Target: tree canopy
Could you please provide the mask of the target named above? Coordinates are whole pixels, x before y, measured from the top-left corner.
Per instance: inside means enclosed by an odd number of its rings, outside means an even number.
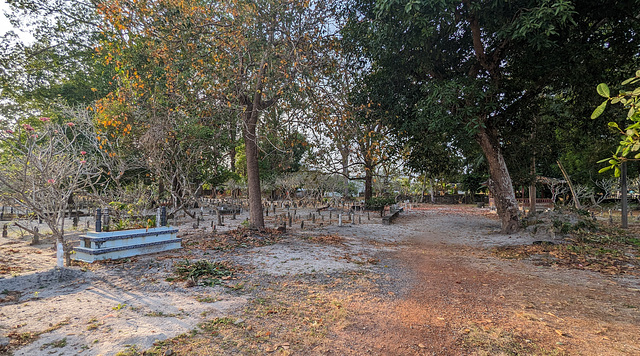
[[[543,98],[564,98],[565,103],[576,105],[591,101],[593,96],[584,94],[584,85],[597,73],[616,70],[637,60],[638,44],[633,35],[638,32],[638,23],[633,14],[637,5],[632,2],[611,4],[603,1],[530,0],[503,2],[387,0],[381,1],[354,1],[346,35],[358,52],[365,53],[370,63],[371,76],[382,77],[380,88],[390,88],[384,94],[387,102],[405,105],[410,116],[390,115],[388,122],[410,136],[421,136],[425,131],[445,133],[446,141],[463,150],[471,138],[481,148],[486,158],[490,174],[489,183],[505,232],[517,230],[519,225],[511,175],[505,159],[505,153],[512,139],[522,135],[523,131],[511,127],[531,127],[532,122],[541,112],[538,102]],[[575,123],[585,117],[574,116],[571,121]],[[408,116],[412,124],[404,121]]]

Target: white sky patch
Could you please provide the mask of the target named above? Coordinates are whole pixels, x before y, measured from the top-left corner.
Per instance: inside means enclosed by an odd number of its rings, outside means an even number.
[[[12,26],[9,20],[5,15],[5,12],[10,12],[10,6],[3,0],[0,4],[0,36],[1,36],[8,32],[13,30],[20,38],[23,41],[28,43],[33,42],[34,38],[30,34],[25,32],[19,31]]]

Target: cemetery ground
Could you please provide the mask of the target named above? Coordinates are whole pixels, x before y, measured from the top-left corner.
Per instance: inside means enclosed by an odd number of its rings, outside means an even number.
[[[500,235],[500,223],[492,210],[468,206],[425,205],[406,210],[390,225],[382,225],[380,217],[363,215],[338,227],[335,219],[329,226],[328,213],[300,229],[300,220],[283,233],[271,228],[258,233],[238,228],[245,216],[232,220],[227,216],[224,227],[200,229],[184,218],[180,223],[183,250],[91,264],[77,263],[61,272],[53,270],[56,255],[48,238],[30,247],[28,237],[14,235],[0,239],[0,339],[4,353],[18,355],[194,355],[247,354],[306,355],[323,354],[348,355],[611,355],[640,354],[640,291],[638,241],[633,230],[627,235],[603,226],[597,233],[561,236],[554,231],[539,231],[529,228],[518,234]],[[300,217],[312,211],[299,210]]]

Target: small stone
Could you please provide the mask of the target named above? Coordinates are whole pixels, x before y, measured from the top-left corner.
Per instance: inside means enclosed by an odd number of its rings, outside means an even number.
[[[6,337],[0,337],[0,350],[3,350],[7,348],[10,344],[10,339]]]
[[[171,356],[175,353],[170,349],[169,349],[164,352],[164,356]]]

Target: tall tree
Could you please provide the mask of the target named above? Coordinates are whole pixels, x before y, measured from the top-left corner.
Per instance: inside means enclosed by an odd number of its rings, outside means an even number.
[[[0,90],[6,103],[11,102],[18,104],[13,112],[6,116],[23,117],[35,111],[43,112],[58,107],[54,102],[61,101],[68,105],[88,105],[93,101],[102,97],[111,90],[112,84],[113,68],[103,65],[94,58],[94,48],[100,40],[99,18],[93,1],[40,0],[10,0],[7,15],[14,27],[29,34],[28,39],[22,39],[10,31],[0,41]]]
[[[101,7],[110,35],[106,56],[113,56],[114,60],[122,62],[123,84],[139,87],[138,65],[152,66],[164,78],[154,96],[141,99],[149,102],[155,100],[172,100],[173,110],[184,109],[185,105],[206,106],[211,110],[227,108],[235,111],[245,144],[251,227],[258,228],[264,227],[262,208],[258,158],[259,127],[264,112],[288,97],[304,90],[304,77],[313,78],[315,70],[325,59],[322,50],[330,38],[331,10],[324,0],[307,1],[299,0],[222,1],[218,2],[162,0],[156,1],[105,1]],[[121,54],[133,50],[141,56],[124,58]]]
[[[489,187],[494,196],[503,232],[513,232],[519,229],[517,205],[510,174],[503,152],[505,142],[509,140],[505,129],[517,122],[529,119],[534,113],[525,109],[542,94],[577,93],[573,87],[585,79],[575,74],[613,67],[614,63],[638,53],[638,44],[632,34],[637,33],[639,25],[633,14],[637,4],[633,2],[611,4],[600,1],[534,0],[477,2],[473,1],[390,0],[370,1],[355,1],[358,11],[353,13],[351,23],[354,33],[365,33],[360,42],[371,61],[372,73],[386,77],[387,86],[392,88],[407,87],[403,92],[415,93],[416,86],[421,94],[411,100],[416,117],[421,117],[429,129],[447,133],[453,142],[460,144],[472,138],[484,153],[490,174]]]

